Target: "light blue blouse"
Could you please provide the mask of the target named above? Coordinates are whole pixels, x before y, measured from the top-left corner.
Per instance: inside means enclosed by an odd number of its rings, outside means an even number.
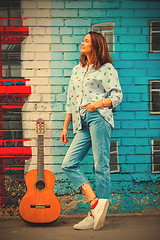
[[[72,73],[68,89],[66,112],[72,114],[73,129],[73,133],[75,133],[82,128],[81,121],[80,112],[82,112],[82,107],[92,102],[98,101],[104,99],[108,97],[112,100],[112,106],[115,107],[122,101],[122,92],[117,72],[111,63],[107,63],[103,65],[97,70],[90,66],[87,72],[87,66],[83,67],[80,64],[74,67]],[[103,107],[97,109],[104,119],[110,123],[114,129],[114,122],[113,115],[111,107]]]

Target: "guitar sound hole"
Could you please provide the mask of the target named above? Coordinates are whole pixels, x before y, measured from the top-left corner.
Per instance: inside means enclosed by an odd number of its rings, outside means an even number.
[[[36,184],[36,188],[39,190],[43,190],[45,187],[45,183],[42,181],[38,181]]]

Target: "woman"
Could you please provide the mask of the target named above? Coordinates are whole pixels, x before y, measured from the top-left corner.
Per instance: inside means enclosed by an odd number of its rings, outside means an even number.
[[[62,168],[77,189],[81,189],[86,196],[92,208],[92,210],[85,219],[74,226],[74,229],[91,229],[98,230],[103,226],[110,199],[110,170],[109,166],[111,133],[114,126],[112,108],[118,105],[122,100],[122,94],[117,72],[112,65],[112,59],[110,56],[105,38],[99,33],[93,32],[89,32],[85,37],[81,45],[81,51],[80,64],[74,67],[70,81],[68,92],[67,106],[66,109],[67,111],[61,136],[61,142],[64,144],[68,143],[67,136],[68,127],[72,118],[73,126],[73,133],[76,134],[68,151],[62,164]],[[84,174],[79,168],[79,164],[83,159],[92,145],[95,171],[95,177],[96,181],[95,186],[95,193],[93,190],[88,180]]]

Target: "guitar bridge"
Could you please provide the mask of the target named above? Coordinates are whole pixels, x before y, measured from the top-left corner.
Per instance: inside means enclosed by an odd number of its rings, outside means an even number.
[[[31,204],[30,207],[31,208],[41,209],[50,208],[50,205],[37,205]]]

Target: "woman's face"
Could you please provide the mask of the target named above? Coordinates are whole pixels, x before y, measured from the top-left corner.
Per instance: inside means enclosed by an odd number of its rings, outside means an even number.
[[[81,51],[79,51],[87,56],[90,56],[91,55],[92,47],[91,35],[89,34],[87,34],[84,39],[82,43],[81,44]]]

